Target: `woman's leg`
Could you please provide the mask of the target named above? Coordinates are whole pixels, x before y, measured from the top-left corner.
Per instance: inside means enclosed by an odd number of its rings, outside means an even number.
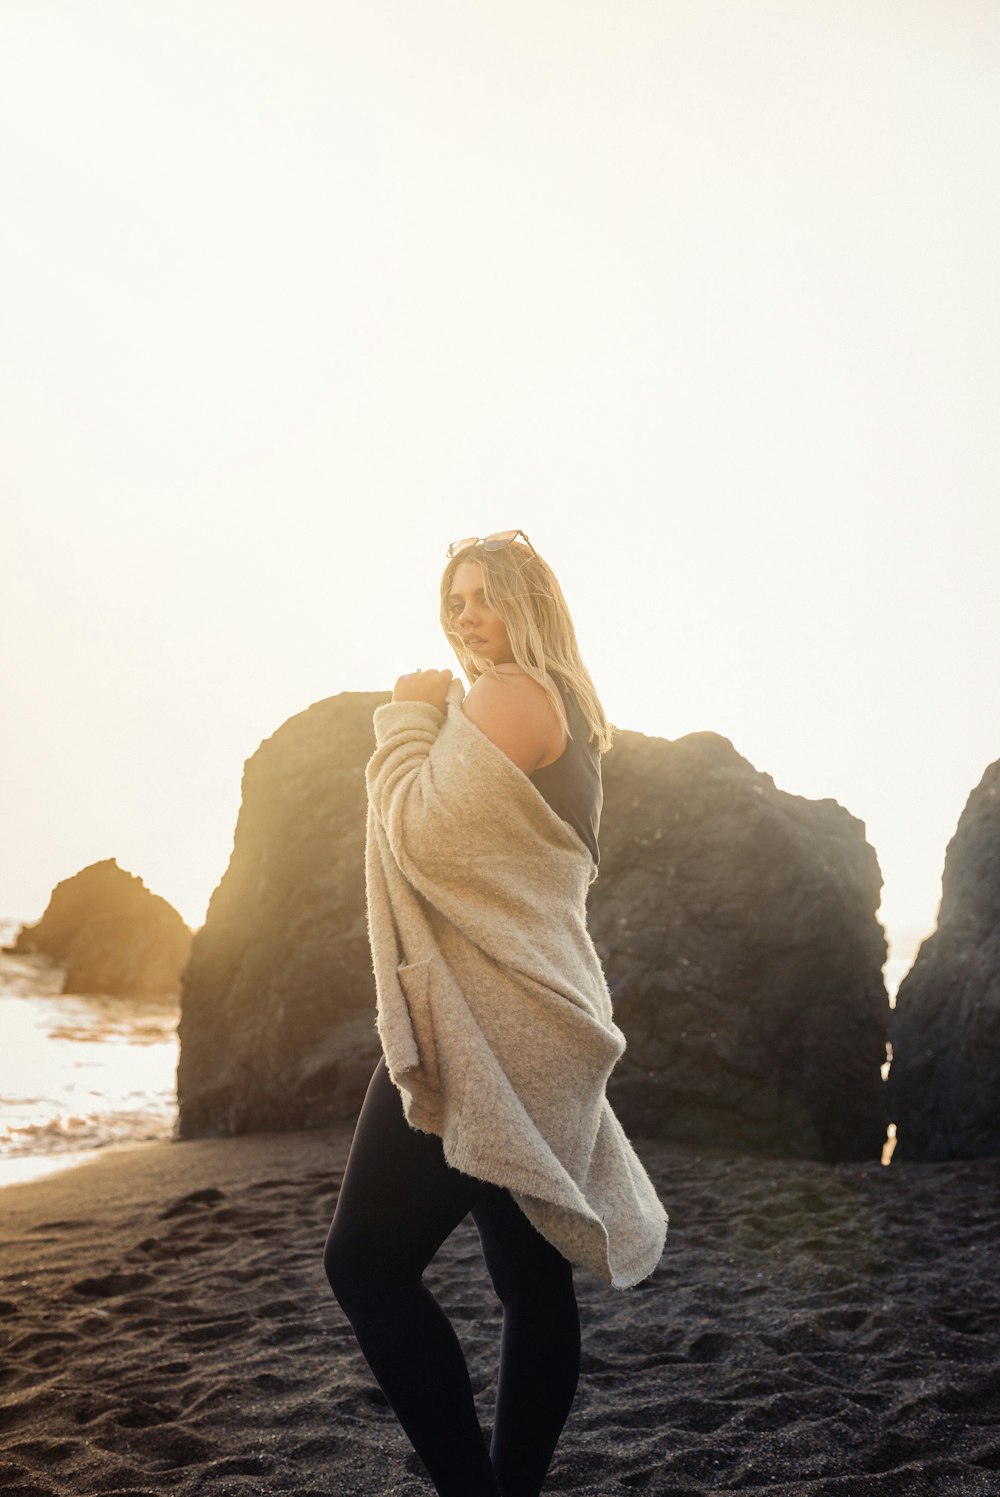
[[[580,1324],[570,1263],[531,1224],[508,1191],[485,1183],[472,1209],[491,1279],[504,1311],[500,1361],[491,1455],[503,1497],[537,1497],[574,1398],[580,1371]]]
[[[479,1421],[464,1355],[451,1323],[420,1277],[438,1248],[470,1210],[483,1184],[446,1165],[440,1138],[411,1129],[404,1116],[400,1094],[389,1077],[383,1057],[374,1071],[359,1118],[324,1255],[326,1274],[376,1378],[442,1497],[501,1497]]]

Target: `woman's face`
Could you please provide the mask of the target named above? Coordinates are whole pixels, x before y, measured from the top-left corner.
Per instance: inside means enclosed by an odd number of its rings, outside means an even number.
[[[477,563],[463,560],[456,568],[447,602],[448,617],[451,628],[462,637],[472,652],[496,664],[513,661],[513,656],[506,628],[499,616],[486,603],[483,591],[482,567]]]

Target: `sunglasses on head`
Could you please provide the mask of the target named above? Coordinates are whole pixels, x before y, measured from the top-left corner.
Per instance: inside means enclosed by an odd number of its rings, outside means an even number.
[[[520,535],[534,555],[538,555],[524,531],[518,529],[493,533],[486,538],[472,537],[452,542],[447,549],[446,554],[449,560],[465,549],[480,546],[487,551],[498,551],[506,548]]]

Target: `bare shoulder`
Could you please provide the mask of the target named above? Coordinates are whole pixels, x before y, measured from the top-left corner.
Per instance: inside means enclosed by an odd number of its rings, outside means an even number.
[[[562,739],[561,726],[551,702],[542,686],[518,668],[506,669],[500,666],[498,676],[483,674],[473,683],[462,704],[465,715],[525,773],[530,774],[543,762],[559,751]]]

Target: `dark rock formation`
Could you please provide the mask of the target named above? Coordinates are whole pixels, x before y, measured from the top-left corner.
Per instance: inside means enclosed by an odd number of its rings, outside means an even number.
[[[738,1148],[827,1159],[877,1158],[886,1133],[882,1076],[888,1009],[881,971],[887,948],[876,917],[882,878],[861,824],[833,800],[811,801],[781,792],[719,736],[700,732],[672,742],[621,731],[604,765],[605,799],[600,877],[591,894],[590,923],[629,1046],[608,1086],[615,1111],[637,1129],[708,1147]]]
[[[322,1125],[356,1115],[380,1052],[374,1021],[375,997],[366,925],[364,874],[366,796],[364,768],[374,746],[371,715],[388,694],[345,693],[320,702],[287,721],[245,764],[240,811],[229,866],[211,900],[204,926],[196,935],[183,986],[178,1076],[179,1124],[181,1137]]]
[[[140,878],[121,869],[114,858],[92,864],[55,886],[43,916],[36,924],[22,927],[9,951],[24,954],[41,954],[66,968],[62,991],[148,997],[176,993],[191,947],[191,932],[175,909],[164,899],[150,892]]]
[[[698,733],[673,743],[622,732],[606,762],[601,876],[591,891],[591,925],[630,1047],[611,1081],[610,1094],[624,1127],[709,1145],[827,1158],[877,1157],[886,1131],[880,1065],[884,1061],[887,1002],[881,978],[885,941],[875,918],[881,880],[862,825],[832,801],[810,802],[781,793],[718,736]],[[247,763],[233,855],[196,939],[184,981],[179,1078],[181,1135],[318,1125],[355,1116],[379,1053],[364,906],[365,763],[373,747],[371,715],[386,695],[342,693],[288,720]]]
[[[969,798],[946,852],[937,929],[920,947],[915,963],[900,987],[890,1025],[893,1057],[889,1080],[889,1110],[897,1125],[896,1159],[943,1161],[1000,1155],[1000,763],[992,763]]]

